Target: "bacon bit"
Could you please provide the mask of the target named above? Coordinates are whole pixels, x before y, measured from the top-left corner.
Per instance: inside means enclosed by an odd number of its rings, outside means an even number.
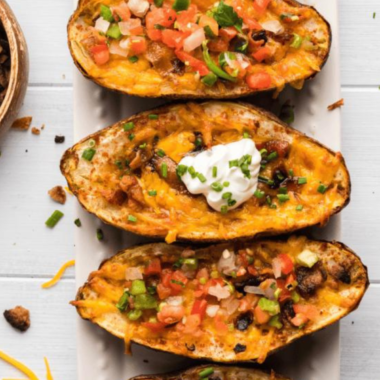
[[[30,326],[30,315],[29,310],[26,309],[21,306],[18,306],[14,308],[9,310],[5,310],[3,315],[6,320],[11,326],[20,331],[24,332],[28,330]]]
[[[72,261],[69,261],[62,266],[54,277],[49,281],[41,285],[41,287],[45,289],[54,286],[60,280],[64,273],[66,269],[70,267],[75,265],[75,260],[70,260]]]
[[[27,130],[29,129],[32,122],[32,118],[33,117],[30,116],[26,117],[20,118],[14,121],[12,125],[12,128],[23,130]]]
[[[332,111],[343,106],[344,106],[344,100],[343,98],[338,101],[328,106],[328,110],[331,111]]]
[[[56,186],[54,187],[48,191],[48,193],[52,199],[56,202],[61,204],[65,204],[66,200],[66,194],[62,186]]]
[[[40,129],[39,129],[36,127],[32,127],[32,134],[36,135],[40,135],[41,132]]]

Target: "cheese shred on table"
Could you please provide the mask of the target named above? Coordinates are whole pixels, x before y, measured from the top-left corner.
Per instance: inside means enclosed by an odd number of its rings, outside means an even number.
[[[20,362],[4,353],[5,352],[0,351],[0,358],[17,369],[28,377],[29,380],[39,380],[37,376],[30,369]],[[48,380],[52,380],[52,378],[48,378]]]
[[[70,267],[75,265],[75,260],[71,260],[71,261],[66,262],[59,270],[55,276],[49,281],[43,284],[42,285],[41,287],[45,289],[54,286],[60,280],[64,273],[66,269]]]

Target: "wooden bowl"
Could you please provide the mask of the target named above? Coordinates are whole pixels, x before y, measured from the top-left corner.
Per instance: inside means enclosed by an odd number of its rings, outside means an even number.
[[[5,98],[0,107],[0,139],[16,119],[23,102],[28,83],[29,67],[28,50],[24,35],[18,22],[13,12],[5,0],[0,0],[0,20],[5,30],[9,42],[11,63],[11,69],[9,83]]]

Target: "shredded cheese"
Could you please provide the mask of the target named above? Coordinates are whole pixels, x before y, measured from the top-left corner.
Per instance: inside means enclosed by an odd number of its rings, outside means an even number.
[[[54,277],[49,281],[41,285],[41,287],[45,289],[53,286],[60,280],[64,273],[66,269],[70,267],[75,265],[75,260],[70,260],[72,261],[69,261],[62,266]]]
[[[49,380],[54,380],[52,375],[49,363],[46,357],[44,357],[44,360],[46,368],[46,379]]]
[[[39,380],[37,376],[30,369],[20,362],[4,353],[5,352],[0,351],[0,358],[17,369],[28,377],[29,380]]]

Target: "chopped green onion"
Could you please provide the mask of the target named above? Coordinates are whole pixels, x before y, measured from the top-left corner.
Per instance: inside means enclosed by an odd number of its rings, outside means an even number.
[[[254,196],[260,199],[264,197],[265,196],[265,192],[258,190],[257,189],[254,193]]]
[[[376,17],[376,12],[373,12],[373,19],[377,18]]]
[[[276,316],[272,317],[269,322],[269,326],[276,327],[274,328],[280,329],[284,326],[283,325],[280,320],[280,318],[277,314]]]
[[[132,63],[136,63],[139,59],[138,56],[132,56],[127,59]]]
[[[224,205],[222,206],[221,207],[221,212],[222,214],[226,214],[228,211],[228,206]]]
[[[213,178],[216,178],[217,176],[218,169],[215,165],[212,170],[212,174]]]
[[[285,187],[280,187],[279,190],[279,194],[287,194],[288,193],[288,189]]]
[[[285,194],[278,194],[277,197],[278,198],[280,202],[285,202],[289,200],[290,200],[290,199],[289,195]]]
[[[202,77],[201,82],[205,85],[211,87],[216,83],[218,79],[217,75],[216,75],[212,72],[210,72],[210,73]]]
[[[128,215],[128,221],[131,222],[136,223],[137,221],[137,217],[136,217],[132,215]]]
[[[61,211],[57,210],[55,210],[51,216],[48,219],[45,223],[49,228],[54,228],[55,226],[64,215]]]
[[[145,284],[146,283],[142,280],[133,280],[131,285],[130,294],[135,296],[141,294],[145,294],[147,291]]]
[[[297,205],[296,210],[297,211],[302,211],[303,209],[303,205]]]
[[[223,184],[224,187],[229,187],[230,183],[231,182],[225,181]]]
[[[164,178],[167,178],[168,172],[168,167],[166,163],[162,163],[161,168],[161,173]]]
[[[290,176],[293,177],[294,176],[294,172],[293,169],[289,169],[289,171],[288,171]]]
[[[277,152],[273,152],[269,154],[266,159],[268,162],[273,160],[277,158],[278,158],[278,154]]]
[[[127,315],[128,319],[132,321],[135,321],[139,319],[142,315],[142,311],[140,310],[138,310],[134,309],[134,310],[129,311]]]
[[[144,144],[139,145],[140,150],[141,149],[145,149],[147,145],[147,143],[142,143]]]
[[[307,178],[305,177],[299,177],[298,180],[298,184],[301,185],[302,185],[307,183]]]
[[[81,227],[82,226],[81,222],[79,218],[77,218],[74,222],[74,223],[77,227]]]
[[[263,156],[263,155],[267,155],[268,152],[267,149],[261,149],[260,151],[260,155]]]
[[[227,202],[228,206],[231,207],[233,206],[237,203],[236,200],[228,199]]]
[[[272,316],[279,314],[281,310],[280,309],[280,305],[278,301],[273,301],[263,297],[263,298],[260,299],[258,305],[261,309],[261,310],[266,311]]]
[[[244,132],[243,134],[243,138],[251,138],[250,134],[248,132]]]
[[[202,182],[200,183],[205,183],[207,180],[205,176],[203,174],[199,173],[197,175],[198,179]]]
[[[211,184],[212,191],[213,190],[217,192],[221,192],[223,190],[223,186],[218,182],[215,182]]]
[[[157,7],[162,7],[164,0],[154,0],[154,5]]]
[[[215,38],[216,36],[209,25],[205,25],[203,29],[204,29],[205,35],[209,38]]]
[[[195,170],[193,166],[192,166],[188,168],[188,171],[191,176],[193,179],[197,176],[197,172]]]
[[[158,115],[155,114],[151,114],[147,117],[152,120],[157,120],[158,119]]]
[[[199,373],[199,377],[200,379],[204,379],[204,378],[208,377],[214,373],[214,368],[210,367],[208,368],[206,368]]]
[[[135,297],[134,303],[135,309],[139,310],[156,309],[158,306],[157,301],[154,296],[153,296],[149,294],[140,294]]]
[[[186,165],[181,165],[183,164],[179,165],[178,164],[176,171],[178,176],[181,177],[187,172],[188,168]]]
[[[203,285],[205,285],[207,281],[208,280],[204,277],[203,277],[199,279],[199,283]]]
[[[148,195],[151,196],[156,196],[157,195],[157,191],[155,190],[150,190],[149,192],[148,190]]]
[[[298,293],[296,291],[292,291],[291,293],[291,297],[294,303],[298,303],[300,301],[300,297]]]
[[[95,148],[96,143],[94,139],[90,139],[89,142],[89,146],[93,148],[94,146]]]
[[[239,165],[239,161],[237,159],[235,160],[229,161],[229,168],[236,167],[240,166]]]
[[[92,161],[93,158],[96,152],[96,150],[92,148],[88,148],[83,151],[82,158],[88,161]]]
[[[299,49],[301,47],[303,40],[301,36],[295,33],[293,35],[293,40],[290,46],[291,47],[297,49]]]
[[[157,152],[156,152],[159,157],[161,157],[161,158],[165,156],[166,154],[162,149],[158,149]]]
[[[178,11],[183,11],[188,9],[190,5],[190,0],[174,0],[174,3],[172,7],[175,11],[180,12]]]
[[[107,6],[102,4],[100,7],[100,14],[103,19],[109,22],[113,22],[114,21],[113,16],[113,14],[110,8],[110,7]]]
[[[186,258],[185,260],[184,258],[183,264],[187,266],[188,268],[192,270],[196,270],[198,267],[198,259],[196,258]]]
[[[97,229],[96,235],[98,240],[101,241],[104,239],[104,235],[102,230],[101,229]]]
[[[115,161],[115,165],[121,170],[123,169],[123,166],[121,161],[120,160],[116,160],[118,161]]]
[[[152,286],[148,286],[147,289],[148,293],[151,295],[153,295],[157,293],[157,287],[153,285]]]
[[[222,195],[222,199],[223,199],[227,200],[232,198],[232,194],[231,192],[227,192]]]
[[[128,137],[131,142],[135,137],[135,134],[131,133]]]
[[[129,302],[129,294],[126,292],[123,293],[123,294],[116,305],[116,306],[121,312],[125,312],[128,306]]]
[[[155,29],[160,30],[164,30],[167,29],[163,26],[159,24],[155,24],[154,27]]]
[[[198,136],[195,141],[195,145],[198,147],[203,145],[203,141],[201,137]]]
[[[111,24],[111,25],[108,30],[106,34],[109,37],[118,40],[122,36],[119,25],[117,24]]]
[[[329,187],[323,184],[320,184],[317,189],[318,192],[322,194],[324,194],[327,190],[328,188]]]
[[[170,282],[177,285],[182,286],[180,287],[185,288],[185,284],[183,282],[173,279],[172,278]]]
[[[128,131],[133,129],[135,126],[133,122],[128,122],[124,124],[123,127],[124,131]]]

